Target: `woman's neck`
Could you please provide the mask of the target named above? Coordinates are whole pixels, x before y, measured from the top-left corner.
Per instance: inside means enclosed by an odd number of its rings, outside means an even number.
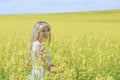
[[[38,38],[38,41],[41,43],[44,41],[40,38]]]

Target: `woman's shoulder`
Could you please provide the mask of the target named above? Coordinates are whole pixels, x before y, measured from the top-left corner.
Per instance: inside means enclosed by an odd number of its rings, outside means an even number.
[[[42,44],[37,40],[33,42],[33,46],[40,46]]]
[[[38,51],[39,51],[41,44],[39,41],[34,41],[33,44],[32,49]]]

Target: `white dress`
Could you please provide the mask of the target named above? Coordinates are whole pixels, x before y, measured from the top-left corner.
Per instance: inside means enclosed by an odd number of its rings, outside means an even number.
[[[45,67],[46,67],[42,60],[41,59],[37,57],[36,52],[42,52],[43,56],[44,54],[44,59],[46,59],[46,60],[49,64],[51,59],[50,55],[46,50],[41,44],[39,41],[35,41],[33,44],[32,49],[32,55],[31,53],[32,61],[32,69],[31,74],[28,75],[29,80],[44,80],[45,71]]]

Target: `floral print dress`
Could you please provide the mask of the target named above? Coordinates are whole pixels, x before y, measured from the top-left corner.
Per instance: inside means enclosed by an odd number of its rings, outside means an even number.
[[[29,80],[44,80],[45,70],[47,68],[45,64],[42,60],[43,59],[38,58],[36,54],[36,52],[42,53],[43,57],[47,63],[50,63],[51,57],[49,53],[45,48],[39,41],[35,41],[33,44],[32,49],[32,55],[31,53],[32,60],[32,69],[31,74],[28,75]]]

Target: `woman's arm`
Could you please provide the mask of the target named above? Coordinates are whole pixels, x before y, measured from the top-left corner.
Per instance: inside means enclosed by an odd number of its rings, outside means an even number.
[[[36,43],[33,45],[36,52],[38,58],[40,59],[47,65],[46,61],[43,56],[42,53],[41,44],[37,43]]]
[[[46,59],[45,58],[43,54],[44,49],[42,49],[41,45],[39,43],[35,43],[37,44],[34,44],[34,48],[36,52],[38,58],[41,59],[47,68],[48,72],[49,71],[52,69],[50,68],[54,66],[54,65],[50,63],[50,61]]]

